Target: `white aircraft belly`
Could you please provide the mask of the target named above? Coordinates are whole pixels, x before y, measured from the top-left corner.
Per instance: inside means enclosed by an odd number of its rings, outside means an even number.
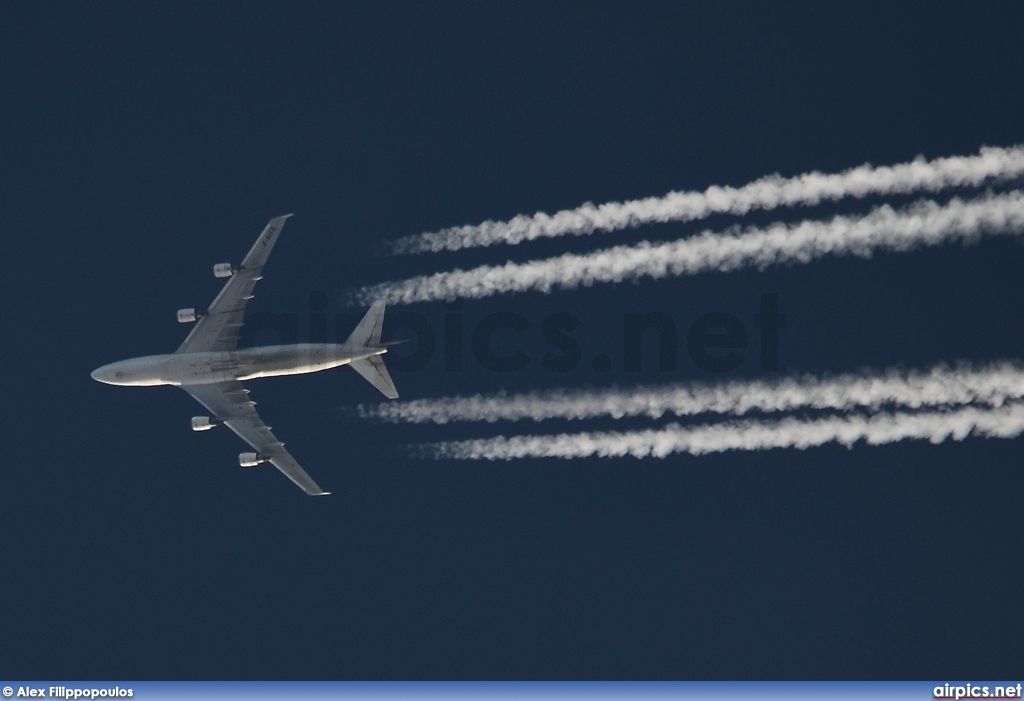
[[[187,353],[173,356],[166,366],[164,378],[167,383],[176,385],[211,384],[235,379],[240,371],[247,370],[238,361],[231,352],[213,352],[211,353]]]

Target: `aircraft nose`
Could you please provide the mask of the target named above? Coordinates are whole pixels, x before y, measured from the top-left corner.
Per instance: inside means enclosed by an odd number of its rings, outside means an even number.
[[[112,384],[113,374],[109,364],[96,369],[91,372],[91,378],[101,383]]]

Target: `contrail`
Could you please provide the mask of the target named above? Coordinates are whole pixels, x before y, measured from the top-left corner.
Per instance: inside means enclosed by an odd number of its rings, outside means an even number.
[[[862,216],[837,216],[827,221],[810,220],[794,223],[779,223],[763,228],[753,227],[721,233],[706,231],[698,235],[666,243],[620,246],[585,254],[567,254],[553,258],[452,271],[363,287],[353,295],[355,302],[366,303],[379,299],[400,303],[485,297],[502,293],[536,290],[547,293],[556,288],[570,289],[600,283],[695,274],[708,271],[725,272],[747,267],[763,268],[784,263],[806,263],[827,255],[854,255],[868,258],[876,251],[907,251],[917,247],[973,240],[982,235],[1018,235],[1024,228],[1024,192],[1016,190],[1004,194],[989,195],[966,201],[956,198],[943,205],[929,200],[919,201],[898,211],[885,204]]]
[[[899,195],[917,192],[936,192],[953,187],[976,187],[987,181],[1005,182],[1024,174],[1024,146],[1006,148],[984,147],[974,156],[941,158],[929,162],[921,156],[910,162],[877,168],[867,164],[837,174],[807,173],[789,178],[770,175],[738,188],[713,186],[704,191],[671,192],[664,196],[621,202],[610,202],[597,206],[587,203],[576,209],[559,211],[552,216],[542,212],[531,216],[519,215],[507,222],[487,221],[479,225],[456,227],[402,238],[390,244],[394,253],[414,253],[518,243],[539,238],[573,235],[588,235],[597,231],[614,231],[652,223],[681,222],[701,219],[716,213],[744,215],[753,210],[766,210],[790,206],[809,206],[850,197],[861,198],[872,195]]]
[[[827,378],[809,376],[712,384],[701,383],[593,390],[559,390],[518,394],[503,393],[465,397],[451,397],[359,406],[360,416],[394,422],[445,424],[458,421],[501,421],[562,419],[579,420],[601,417],[617,418],[643,416],[656,419],[665,415],[686,416],[708,413],[742,415],[752,411],[777,412],[812,409],[847,411],[860,408],[875,411],[885,407],[922,408],[973,404],[996,407],[1024,397],[1024,366],[1006,361],[974,369],[965,362],[952,369],[941,364],[926,371],[899,371],[894,369],[878,373],[848,374]]]
[[[1024,432],[1024,404],[1013,403],[997,408],[963,407],[953,411],[903,412],[883,413],[869,416],[855,415],[836,416],[810,420],[790,418],[775,421],[749,420],[688,427],[673,424],[657,429],[622,432],[599,432],[535,436],[519,436],[434,443],[421,446],[426,454],[438,458],[505,460],[521,458],[651,457],[663,458],[676,453],[699,455],[735,450],[764,450],[774,448],[807,448],[835,442],[851,447],[861,439],[870,445],[881,445],[908,439],[925,439],[937,444],[949,439],[960,441],[970,436],[1012,438]]]

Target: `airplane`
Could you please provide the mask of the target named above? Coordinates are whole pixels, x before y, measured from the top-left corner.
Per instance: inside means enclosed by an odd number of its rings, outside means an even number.
[[[198,322],[175,353],[134,358],[105,365],[93,371],[90,376],[101,383],[123,386],[171,385],[181,387],[213,415],[191,417],[193,431],[204,431],[224,424],[256,450],[242,453],[238,457],[240,467],[249,468],[269,462],[307,494],[313,496],[327,495],[296,461],[259,417],[242,381],[256,378],[311,373],[347,364],[388,398],[395,399],[398,394],[381,357],[395,343],[380,343],[385,301],[376,301],[343,344],[315,343],[237,348],[246,304],[252,298],[256,282],[262,278],[263,267],[289,215],[271,219],[239,266],[223,262],[212,267],[215,278],[230,278],[207,310],[181,309],[176,313],[179,323]]]

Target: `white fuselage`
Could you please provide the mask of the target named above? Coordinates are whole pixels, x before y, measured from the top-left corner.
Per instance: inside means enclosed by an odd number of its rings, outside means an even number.
[[[347,364],[352,361],[385,353],[387,348],[355,348],[347,344],[294,344],[257,347],[227,351],[169,354],[139,357],[108,364],[92,372],[92,378],[106,384],[127,386],[188,385],[210,384],[227,381],[317,372]]]

